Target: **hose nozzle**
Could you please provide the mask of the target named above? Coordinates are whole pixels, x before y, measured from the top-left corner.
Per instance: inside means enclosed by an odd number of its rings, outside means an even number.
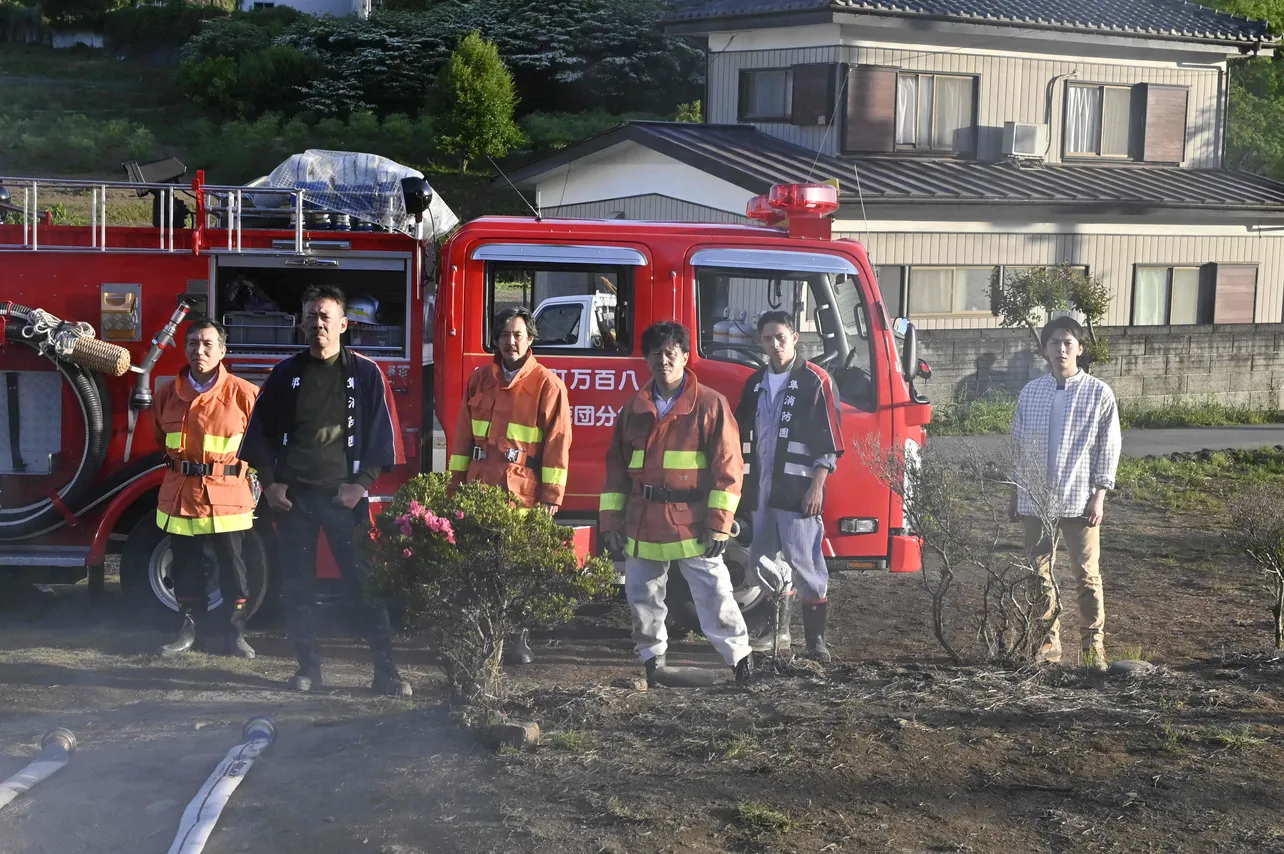
[[[256,716],[247,721],[243,730],[244,741],[264,740],[272,744],[278,735],[274,720],[269,716]]]
[[[45,733],[40,742],[42,750],[47,748],[52,745],[60,745],[67,754],[71,754],[76,749],[77,743],[75,736],[69,729],[60,727],[51,730]]]

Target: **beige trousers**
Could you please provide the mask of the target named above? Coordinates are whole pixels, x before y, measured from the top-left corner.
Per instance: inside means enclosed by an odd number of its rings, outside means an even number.
[[[1059,521],[1056,542],[1050,542],[1037,518],[1023,517],[1026,551],[1033,557],[1044,584],[1045,621],[1050,621],[1048,640],[1041,655],[1051,661],[1059,660],[1061,649],[1059,619],[1053,619],[1057,604],[1057,591],[1051,580],[1057,544],[1064,539],[1076,580],[1082,649],[1102,651],[1104,647],[1104,628],[1105,614],[1102,583],[1099,565],[1100,541],[1100,526],[1090,527],[1084,518],[1064,518]]]

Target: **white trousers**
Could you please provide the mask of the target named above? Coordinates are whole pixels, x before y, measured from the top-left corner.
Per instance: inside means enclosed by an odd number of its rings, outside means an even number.
[[[733,666],[750,653],[746,624],[732,595],[732,586],[727,568],[722,558],[693,557],[675,561],[689,585],[702,631],[728,664]],[[665,601],[669,563],[629,556],[625,562],[625,587],[632,614],[633,637],[639,657],[643,662],[666,652],[668,635],[665,623],[667,608]]]

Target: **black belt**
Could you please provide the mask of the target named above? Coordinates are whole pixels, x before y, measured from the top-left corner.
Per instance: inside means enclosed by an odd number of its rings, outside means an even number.
[[[645,500],[660,503],[692,503],[707,497],[707,492],[700,489],[692,489],[680,490],[648,485],[641,485],[641,497]]]
[[[244,465],[240,463],[231,465],[221,464],[208,464],[176,459],[171,457],[165,457],[166,468],[185,476],[240,476]]]
[[[505,451],[503,456],[507,462],[524,465],[532,469],[539,469],[541,465],[540,459],[527,457],[524,462],[518,463],[524,452],[517,448],[510,448]],[[477,460],[484,460],[488,457],[486,450],[480,446],[474,444],[472,452],[472,459]]]

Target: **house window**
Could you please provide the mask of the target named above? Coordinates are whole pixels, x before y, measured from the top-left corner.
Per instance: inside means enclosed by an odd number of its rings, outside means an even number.
[[[1212,322],[1211,307],[1203,286],[1204,279],[1198,266],[1151,267],[1140,266],[1136,268],[1133,302],[1133,325],[1186,325]]]
[[[996,267],[925,267],[915,266],[910,269],[909,284],[909,302],[911,315],[956,314],[993,314],[990,292],[991,282]]]
[[[1129,86],[1070,84],[1067,95],[1065,153],[1070,156],[1088,156],[1114,158],[1129,158],[1132,152],[1131,140],[1133,91]]]
[[[905,316],[905,291],[906,267],[897,265],[875,266],[874,271],[876,280],[883,303],[889,315],[893,318]]]
[[[975,81],[974,77],[907,73],[897,75],[896,106],[896,146],[905,149],[970,153],[975,149]]]
[[[792,71],[788,69],[741,71],[739,115],[740,121],[789,121],[792,114]]]

